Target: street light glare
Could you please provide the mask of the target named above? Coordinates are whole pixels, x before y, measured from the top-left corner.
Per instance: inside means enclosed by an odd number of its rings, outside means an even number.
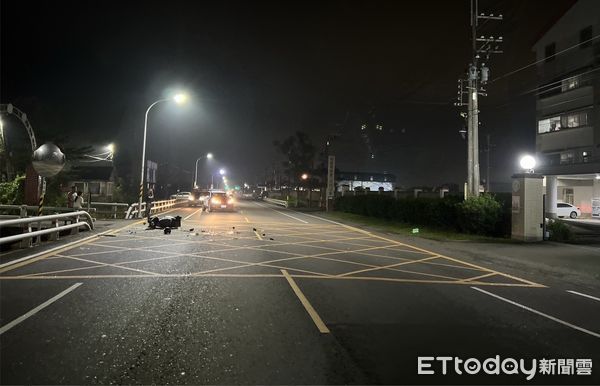
[[[536,162],[535,158],[530,155],[526,155],[521,158],[520,163],[521,168],[527,170],[531,170],[535,167],[536,163]]]
[[[188,99],[188,98],[187,94],[183,93],[178,93],[173,97],[174,101],[178,104],[182,104],[186,102]]]
[[[225,175],[226,172],[225,169],[220,169],[219,171],[220,175]]]
[[[112,143],[111,143],[106,146],[106,150],[111,153],[114,153],[115,149],[115,145]]]
[[[304,181],[305,180],[308,178],[308,174],[306,173],[305,173],[301,175],[301,177]]]
[[[213,154],[211,153],[207,153],[206,157],[207,159],[211,159],[213,158]]]

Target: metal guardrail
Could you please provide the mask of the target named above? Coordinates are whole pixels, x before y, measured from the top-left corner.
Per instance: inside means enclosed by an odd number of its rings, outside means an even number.
[[[18,217],[24,218],[28,217],[28,211],[35,215],[38,211],[38,206],[24,205],[0,205],[0,211],[4,211],[18,213]],[[55,207],[43,207],[43,213],[48,213],[52,214],[59,213],[70,213],[83,210],[79,208]],[[97,210],[94,208],[90,208],[89,212],[94,212]]]
[[[286,207],[286,208],[288,207],[288,203],[286,200],[282,200],[270,198],[267,197],[263,199],[263,201]]]
[[[80,227],[86,227],[89,231],[94,228],[92,217],[85,211],[76,211],[74,212],[12,219],[0,221],[0,227],[17,226],[21,226],[24,232],[20,234],[2,237],[0,237],[0,244],[12,243],[17,241],[21,241],[21,247],[30,247],[33,243],[38,244],[41,242],[41,235],[50,234],[50,240],[57,240],[61,231],[67,230],[71,230],[73,234],[77,233]],[[51,227],[42,230],[42,223],[51,222]],[[31,225],[37,222],[37,230],[33,231]],[[64,225],[59,225],[59,220],[66,220]],[[84,217],[84,221],[80,221],[80,217]],[[69,219],[71,221],[70,225],[66,223]]]
[[[164,200],[154,201],[150,210],[150,214],[160,212],[166,209],[171,208],[177,205],[177,204],[186,203],[190,200],[187,199],[172,199],[168,200]],[[138,203],[132,203],[129,207],[126,213],[125,218],[130,219],[137,217],[138,211]],[[145,217],[146,214],[146,202],[142,202],[141,211]]]

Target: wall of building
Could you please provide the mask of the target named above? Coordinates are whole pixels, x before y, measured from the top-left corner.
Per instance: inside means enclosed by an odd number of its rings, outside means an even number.
[[[579,0],[554,24],[534,46],[534,50],[539,61],[537,68],[540,93],[537,102],[536,127],[536,148],[540,172],[546,175],[560,175],[593,173],[600,170],[600,71],[600,40],[595,40],[588,44],[572,48],[565,52],[561,52],[582,42],[582,31],[591,26],[591,36],[597,36],[600,32],[600,0]],[[546,48],[553,44],[558,55],[546,60]],[[540,121],[549,132],[540,132]],[[553,121],[551,125],[546,126],[548,120]]]

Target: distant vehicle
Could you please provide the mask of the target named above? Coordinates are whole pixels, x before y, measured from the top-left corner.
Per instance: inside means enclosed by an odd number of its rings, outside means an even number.
[[[204,207],[204,203],[206,199],[210,194],[211,193],[207,190],[198,189],[194,189],[190,194],[188,198],[188,206],[191,207],[200,206]]]
[[[183,191],[185,192],[179,192],[170,196],[171,199],[189,199],[189,197],[191,194],[191,192],[187,191]]]
[[[241,198],[245,200],[254,200],[255,198],[255,194],[251,192],[241,193]]]
[[[204,207],[208,212],[215,211],[235,211],[235,201],[233,197],[229,195],[224,191],[220,191],[214,190],[210,192],[210,196],[206,197],[204,201]]]
[[[579,208],[567,203],[557,203],[557,216],[560,217],[569,217],[573,219],[577,218],[577,217],[581,216],[581,212]]]

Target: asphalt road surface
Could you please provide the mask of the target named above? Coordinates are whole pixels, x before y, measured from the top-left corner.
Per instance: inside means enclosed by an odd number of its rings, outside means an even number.
[[[237,212],[206,214],[195,208],[177,208],[168,215],[182,215],[183,226],[169,234],[133,222],[110,233],[24,262],[0,268],[1,384],[453,384],[600,384],[600,294],[573,286],[571,292],[540,281],[536,270],[509,275],[500,264],[481,266],[460,255],[441,254],[388,236],[258,202],[241,202]],[[499,371],[518,374],[486,374],[482,369],[472,376],[461,366],[457,375],[453,358],[444,376],[441,361],[421,359],[422,371],[432,370],[435,374],[418,374],[419,357],[445,357],[484,360],[497,357]],[[533,379],[504,360],[512,358],[522,360],[527,368],[537,359]],[[540,374],[542,359],[555,360],[549,363],[556,375]],[[476,362],[470,361],[468,371],[477,372]]]

